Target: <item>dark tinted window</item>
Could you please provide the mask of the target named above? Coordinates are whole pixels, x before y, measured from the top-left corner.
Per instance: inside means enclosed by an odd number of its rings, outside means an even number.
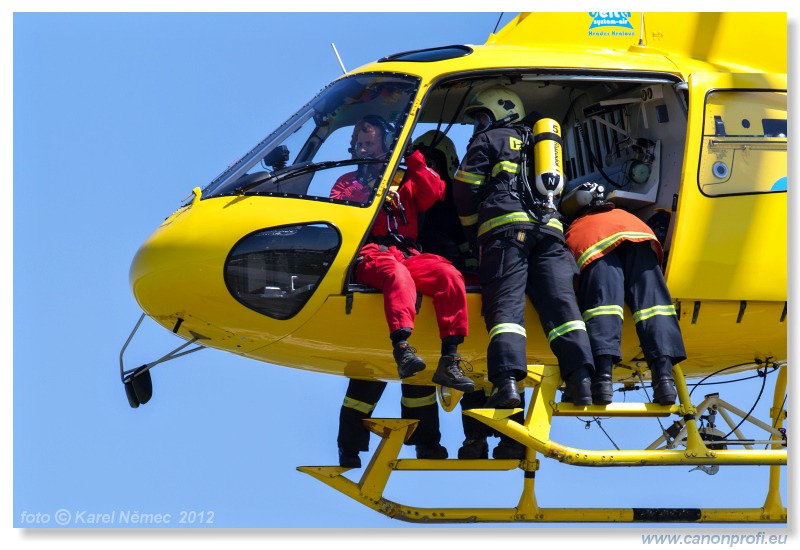
[[[332,263],[341,243],[338,231],[328,224],[314,224],[287,226],[265,229],[251,234],[239,241],[230,253],[225,265],[224,274],[226,285],[233,296],[249,308],[276,319],[287,319],[295,315],[310,298]]]
[[[400,61],[405,62],[432,62],[446,60],[466,56],[472,53],[472,49],[466,46],[456,45],[436,48],[404,52],[381,58],[378,62]]]

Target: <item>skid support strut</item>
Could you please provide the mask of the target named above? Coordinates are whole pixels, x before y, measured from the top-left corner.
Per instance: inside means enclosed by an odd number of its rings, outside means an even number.
[[[525,445],[527,449],[525,460],[444,460],[398,459],[400,449],[415,428],[416,420],[370,419],[364,421],[370,430],[381,437],[381,441],[358,482],[343,476],[349,469],[336,466],[303,466],[298,469],[370,508],[391,518],[418,523],[509,523],[606,522],[751,523],[786,523],[788,510],[782,505],[779,491],[780,467],[788,462],[785,440],[780,437],[784,413],[783,398],[786,388],[786,364],[781,367],[776,385],[771,425],[775,427],[768,450],[728,450],[706,445],[697,425],[696,410],[691,404],[685,380],[678,366],[673,368],[681,404],[668,406],[649,403],[638,403],[580,406],[555,402],[556,389],[562,384],[557,367],[537,365],[529,368],[529,379],[535,386],[523,425],[509,419],[518,410],[475,409],[464,412]],[[535,473],[540,466],[535,453],[573,465],[603,467],[693,465],[770,465],[770,478],[767,496],[763,506],[750,508],[544,508],[539,505],[535,492]],[[520,468],[523,472],[522,492],[516,506],[505,508],[421,508],[398,503],[383,497],[390,475],[395,471],[433,470],[438,471],[504,471]],[[686,430],[686,449],[588,450],[567,447],[549,438],[553,416],[570,416],[667,417],[674,414],[680,416]]]

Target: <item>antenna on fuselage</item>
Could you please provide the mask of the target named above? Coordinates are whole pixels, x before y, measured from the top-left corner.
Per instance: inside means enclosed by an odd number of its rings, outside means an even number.
[[[644,32],[644,12],[641,12],[640,17],[640,31],[639,46],[643,46],[644,44],[643,38]]]
[[[501,12],[494,29],[492,34],[495,34],[497,31],[497,27],[498,29],[501,20],[504,14],[504,12]]]
[[[331,43],[332,48],[335,54],[344,74],[347,72],[340,56],[338,52],[334,43]]]

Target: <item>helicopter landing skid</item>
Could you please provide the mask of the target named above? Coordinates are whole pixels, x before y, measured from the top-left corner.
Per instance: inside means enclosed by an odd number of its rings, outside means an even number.
[[[298,469],[368,507],[391,518],[414,523],[552,523],[575,522],[722,523],[787,523],[787,509],[782,503],[779,490],[780,466],[787,464],[786,440],[773,433],[770,450],[727,450],[704,437],[698,428],[685,380],[679,367],[673,368],[681,405],[664,406],[650,403],[628,403],[582,406],[555,402],[555,391],[562,382],[556,367],[536,365],[528,374],[536,383],[524,423],[515,422],[509,418],[521,409],[473,409],[464,413],[511,437],[526,446],[526,458],[522,460],[460,460],[398,459],[400,450],[416,426],[417,420],[383,419],[365,419],[364,424],[382,439],[358,483],[342,475],[350,469],[336,466],[302,466]],[[751,508],[544,508],[539,506],[534,489],[535,473],[540,467],[535,453],[572,465],[601,467],[687,465],[695,466],[746,465],[764,465],[770,467],[768,494],[762,506]],[[396,470],[473,471],[500,471],[517,469],[524,471],[522,492],[516,506],[505,508],[422,508],[396,503],[383,497],[390,475]],[[681,416],[686,436],[684,449],[602,450],[585,450],[568,447],[552,441],[549,436],[553,416],[618,416],[623,417],[668,416],[674,414]],[[775,390],[772,425],[780,432],[784,415],[781,405],[786,388],[786,364],[780,368]]]

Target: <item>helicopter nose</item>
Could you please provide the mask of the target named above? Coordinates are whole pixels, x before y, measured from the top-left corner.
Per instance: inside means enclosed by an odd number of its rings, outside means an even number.
[[[202,216],[188,214],[175,220],[167,220],[141,245],[131,264],[129,278],[132,291],[140,307],[158,323],[182,337],[199,338],[205,346],[241,351],[271,343],[284,336],[289,328],[285,324],[256,313],[236,301],[227,288],[223,275],[223,267],[234,237],[224,235],[225,231],[214,224],[201,224]]]
[[[220,274],[224,256],[220,258],[214,254],[211,244],[200,239],[187,237],[180,224],[165,224],[156,230],[139,248],[131,264],[129,275],[130,284],[134,295],[141,308],[149,315],[164,325],[171,318],[184,318],[190,315],[201,317],[200,309],[208,309],[206,303],[215,296],[224,297],[225,288]]]
[[[201,336],[209,346],[245,351],[250,346],[263,346],[284,337],[303,323],[310,310],[306,306],[321,284],[334,260],[341,244],[341,235],[331,223],[303,222],[265,224],[263,215],[250,214],[250,218],[231,212],[230,201],[201,201],[166,220],[138,250],[130,267],[130,285],[140,307],[160,324],[184,337]]]

